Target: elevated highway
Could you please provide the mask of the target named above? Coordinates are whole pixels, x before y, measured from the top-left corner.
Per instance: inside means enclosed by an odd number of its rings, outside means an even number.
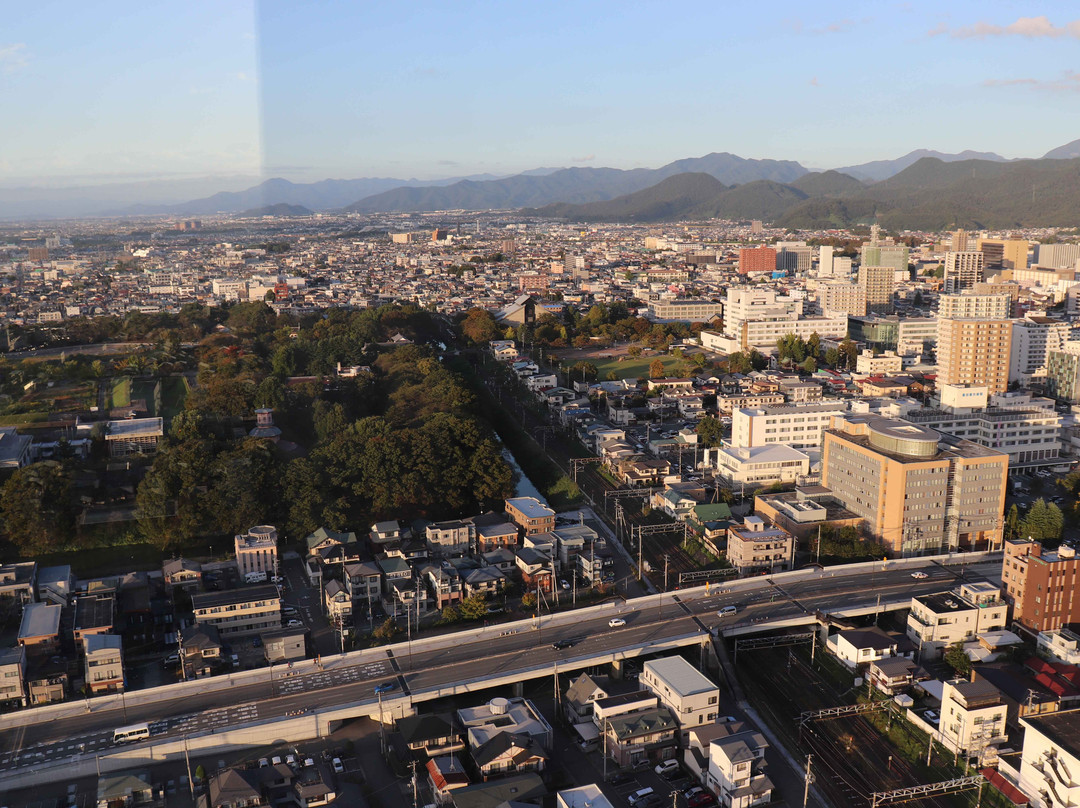
[[[31,709],[0,716],[0,781],[22,786],[49,779],[58,767],[69,766],[88,774],[183,756],[185,746],[192,751],[224,750],[320,737],[346,719],[368,716],[385,720],[412,713],[421,702],[687,646],[705,644],[712,633],[730,637],[817,623],[820,615],[840,617],[906,608],[912,596],[950,589],[960,580],[999,580],[1001,557],[982,554],[882,562],[791,572],[615,602],[534,619],[485,627],[328,658],[228,675],[114,696]],[[113,729],[138,722],[150,723],[151,740],[127,748],[112,745]],[[734,616],[718,617],[717,610],[732,604],[739,610]],[[394,688],[378,697],[375,686],[391,683]],[[607,623],[616,616],[627,622],[613,629]],[[572,647],[555,649],[556,640],[572,641]],[[916,570],[926,573],[926,578],[911,577]]]

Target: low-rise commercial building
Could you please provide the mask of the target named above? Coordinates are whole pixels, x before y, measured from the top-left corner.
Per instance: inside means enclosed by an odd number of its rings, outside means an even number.
[[[784,529],[768,524],[759,516],[747,516],[741,526],[729,526],[727,534],[727,560],[738,572],[740,576],[762,573],[772,573],[790,569],[794,553],[794,537]]]
[[[919,645],[919,660],[940,657],[948,647],[957,642],[973,641],[978,635],[988,632],[1004,630],[1007,626],[1008,604],[1001,599],[999,589],[990,583],[967,583],[952,591],[913,597],[907,623],[907,635]]]
[[[280,597],[274,585],[264,585],[219,592],[199,593],[192,597],[192,605],[196,623],[214,625],[223,639],[235,636],[250,636],[280,627]]]
[[[663,704],[670,708],[679,725],[681,737],[685,742],[689,728],[716,721],[720,688],[680,656],[670,656],[645,662],[640,678],[641,685],[653,692]]]

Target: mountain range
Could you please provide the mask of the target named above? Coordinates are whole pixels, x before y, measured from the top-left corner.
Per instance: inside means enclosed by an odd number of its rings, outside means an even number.
[[[869,190],[898,176],[925,159],[947,164],[989,163],[1006,165],[1035,160],[1011,161],[993,153],[966,151],[954,154],[919,149],[896,159],[873,161],[825,172],[811,172],[795,161],[747,158],[723,152],[675,161],[656,169],[620,169],[595,167],[537,168],[511,176],[479,175],[430,180],[378,177],[298,183],[276,177],[251,186],[238,177],[217,180],[218,192],[193,198],[184,192],[213,186],[214,179],[170,180],[90,186],[0,188],[0,218],[28,218],[147,215],[202,216],[221,213],[242,215],[280,205],[295,206],[312,211],[398,212],[538,208],[556,204],[575,205],[610,201],[651,188],[671,177],[686,174],[706,174],[725,186],[726,197],[714,210],[730,212],[740,198],[748,205],[746,216],[779,210],[784,213],[798,203],[826,197],[846,199],[845,206],[816,206],[806,216],[816,220],[827,207],[826,218],[847,219],[866,215],[867,209],[892,206],[893,189]],[[1047,152],[1042,160],[1068,160],[1080,157],[1080,139]],[[700,183],[692,189],[675,184],[676,192],[697,199],[705,187]],[[734,193],[735,187],[770,181],[774,186],[757,186]],[[850,177],[858,186],[839,187],[837,177]],[[658,194],[646,195],[654,203],[673,187],[668,185]],[[620,204],[623,211],[634,207],[634,201]],[[809,177],[810,186],[799,186],[801,178]],[[670,211],[682,204],[664,203]],[[866,199],[857,195],[866,189]]]
[[[980,160],[947,161],[925,156],[890,178],[868,186],[845,174],[833,171],[807,174],[788,184],[762,180],[729,187],[704,174],[677,175],[649,188],[610,200],[576,205],[558,204],[522,211],[527,214],[586,222],[657,222],[705,218],[760,219],[791,228],[826,229],[876,222],[894,229],[937,230],[956,226],[997,229],[1030,226],[1077,226],[1080,207],[1080,158],[1008,161]]]

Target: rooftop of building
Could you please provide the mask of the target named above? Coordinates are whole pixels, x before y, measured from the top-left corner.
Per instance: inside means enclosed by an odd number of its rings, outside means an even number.
[[[541,518],[554,516],[554,511],[545,504],[534,498],[530,497],[518,497],[506,499],[506,505],[513,508],[524,515],[527,518]]]
[[[279,595],[276,585],[262,585],[218,592],[199,593],[192,596],[192,608],[196,610],[214,608],[251,603],[258,601],[279,600]]]
[[[999,458],[1007,462],[1008,455],[972,442],[903,420],[874,415],[853,414],[840,417],[842,428],[830,428],[825,431],[827,436],[832,435],[865,448],[901,463],[920,463],[958,458],[972,459]],[[917,448],[919,453],[902,453],[889,445]]]
[[[681,656],[670,656],[644,662],[644,671],[651,672],[659,680],[680,696],[686,696],[718,690],[718,686],[705,676]]]
[[[18,637],[22,639],[57,635],[59,631],[62,607],[54,604],[40,603],[29,603],[24,606]]]

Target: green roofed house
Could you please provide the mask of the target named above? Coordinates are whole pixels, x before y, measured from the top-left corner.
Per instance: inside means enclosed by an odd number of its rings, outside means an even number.
[[[607,748],[612,757],[620,767],[632,767],[644,763],[656,763],[674,756],[676,745],[676,737],[679,726],[669,707],[661,706],[646,710],[613,717],[606,722]]]

